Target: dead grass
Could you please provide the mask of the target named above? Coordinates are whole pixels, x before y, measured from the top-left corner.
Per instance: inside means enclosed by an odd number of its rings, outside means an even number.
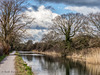
[[[87,55],[86,56],[86,62],[92,64],[99,64],[100,66],[100,48],[91,48],[91,52]]]
[[[46,52],[48,51],[44,52],[40,51],[40,52],[36,50],[33,50],[34,52],[43,54],[55,57],[61,57],[61,53],[58,53],[54,51],[52,52]]]
[[[89,64],[100,64],[100,48],[88,48],[90,49],[85,49],[80,51],[76,51],[72,53],[72,54],[67,56],[67,58],[69,58],[75,60],[84,61]]]

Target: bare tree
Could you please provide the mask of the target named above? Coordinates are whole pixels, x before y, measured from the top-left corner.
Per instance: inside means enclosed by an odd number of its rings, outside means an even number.
[[[23,9],[27,8],[26,7],[24,4],[25,1],[23,0],[3,0],[1,1],[0,2],[0,37],[2,37],[2,41],[5,48],[5,54],[8,54],[8,51],[10,47],[10,43],[16,42],[14,41],[17,40],[18,41],[22,35],[25,30],[26,25],[30,23],[31,23],[32,19],[30,22],[28,18],[28,21],[24,22],[23,23],[23,19],[24,19],[28,17],[26,15],[22,13]]]
[[[42,40],[44,42],[48,42],[55,41],[59,41],[60,39],[59,35],[53,31],[49,31],[48,33],[43,35]]]
[[[60,38],[58,34],[53,31],[49,31],[48,33],[43,35],[42,40],[42,44],[43,42],[42,47],[42,51],[44,51],[46,49],[50,48],[50,46],[53,47],[56,42],[60,41]]]
[[[90,28],[91,26],[91,32],[92,30],[91,34],[97,36],[98,37],[99,36],[100,38],[100,13],[94,13],[96,14],[90,13],[88,16],[88,24]]]
[[[32,40],[28,40],[26,44],[26,50],[32,50],[33,42]]]
[[[55,31],[61,35],[61,36],[64,35],[65,37],[65,44],[67,45],[67,49],[70,50],[71,44],[71,38],[75,36],[81,27],[82,27],[84,19],[83,21],[83,18],[84,16],[80,14],[79,14],[69,13],[71,14],[66,14],[59,16],[58,16],[54,19],[53,20],[53,25],[54,23],[53,27],[54,31]],[[64,52],[65,52],[65,51],[64,50]]]

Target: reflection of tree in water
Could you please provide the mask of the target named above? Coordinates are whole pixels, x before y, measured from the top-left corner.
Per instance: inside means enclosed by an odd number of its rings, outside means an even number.
[[[52,57],[48,56],[42,56],[36,55],[38,56],[27,55],[22,56],[25,58],[23,59],[26,59],[28,61],[33,62],[33,61],[34,60],[38,61],[39,65],[39,67],[41,67],[43,71],[47,71],[48,75],[74,75],[72,74],[77,75],[92,75],[92,72],[90,74],[90,71],[86,66],[86,63],[75,62],[71,60],[63,58]],[[93,75],[98,75],[95,73],[93,73]],[[38,62],[34,62],[35,63],[36,63]],[[92,71],[94,70],[91,70],[91,72]]]
[[[64,59],[64,64],[66,67],[66,75],[72,75],[73,72],[74,74],[75,75],[88,75],[86,71],[86,69],[85,65],[83,66],[84,65],[80,65],[82,64],[78,62],[74,62],[70,60],[66,59],[65,61]]]
[[[40,57],[42,56],[35,56],[36,59],[38,59],[40,64],[42,68],[42,70],[44,70],[48,71],[48,75],[57,75],[58,73],[57,74],[58,71],[62,73],[59,73],[63,75],[63,72],[65,74],[63,70],[65,70],[63,68],[65,67],[54,59],[54,58],[46,56]],[[61,72],[61,70],[62,70],[62,71]]]
[[[73,62],[67,59],[66,60],[61,58],[55,58],[47,56],[43,57],[36,57],[39,61],[41,65],[44,70],[47,69],[49,74],[51,75],[53,73],[54,74],[58,74],[59,72],[57,71],[60,71],[60,74],[65,75],[70,75],[71,73],[70,72],[74,70],[75,75],[88,75],[86,73],[86,69],[84,65],[83,67],[80,63],[76,62]]]
[[[32,61],[33,56],[31,55],[27,55],[27,57],[28,61]]]
[[[31,55],[22,55],[23,59],[26,59],[28,61],[32,61],[33,56]]]

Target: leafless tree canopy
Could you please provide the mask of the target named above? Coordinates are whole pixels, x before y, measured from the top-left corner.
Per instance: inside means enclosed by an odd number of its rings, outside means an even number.
[[[58,34],[53,31],[52,31],[48,32],[48,33],[43,35],[42,40],[44,42],[46,42],[55,41],[55,42],[59,40],[60,38]]]
[[[82,26],[83,24],[84,19],[83,21],[83,15],[79,14],[75,14],[71,13],[72,14],[66,14],[59,16],[58,16],[53,20],[54,26],[53,24],[53,28],[55,28],[56,32],[61,33],[59,34],[65,35],[66,39],[66,40],[70,40],[71,38],[72,37],[76,35],[74,34],[78,34],[77,33]]]
[[[100,13],[95,13],[97,14],[90,13],[88,16],[89,28],[91,28],[92,31],[91,34],[96,35],[100,37]]]
[[[22,35],[25,30],[25,28],[27,25],[28,24],[32,22],[32,20],[29,21],[29,18],[28,19],[28,21],[24,22],[23,23],[23,18],[24,20],[27,19],[27,16],[26,15],[22,13],[23,9],[27,8],[26,7],[24,4],[25,1],[23,0],[3,0],[1,1],[0,2],[0,37],[2,37],[2,41],[6,43],[7,44],[11,44],[9,43],[13,42],[17,40],[18,41]]]
[[[70,49],[71,45],[71,41],[72,37],[73,37],[77,34],[84,24],[85,24],[84,19],[85,18],[84,15],[71,13],[69,14],[64,14],[60,16],[58,16],[54,19],[53,20],[53,27],[52,27],[54,31],[62,36],[63,34],[65,37],[65,46],[66,44],[68,51]]]

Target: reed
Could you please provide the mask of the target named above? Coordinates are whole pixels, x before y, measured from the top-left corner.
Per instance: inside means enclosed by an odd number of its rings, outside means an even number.
[[[67,58],[70,58],[74,60],[84,61],[89,64],[100,64],[100,48],[87,48],[89,49],[85,49],[80,51],[76,51],[72,53],[72,54],[67,56]]]
[[[86,55],[86,62],[90,64],[100,64],[100,48],[91,48],[91,52],[90,53]]]

